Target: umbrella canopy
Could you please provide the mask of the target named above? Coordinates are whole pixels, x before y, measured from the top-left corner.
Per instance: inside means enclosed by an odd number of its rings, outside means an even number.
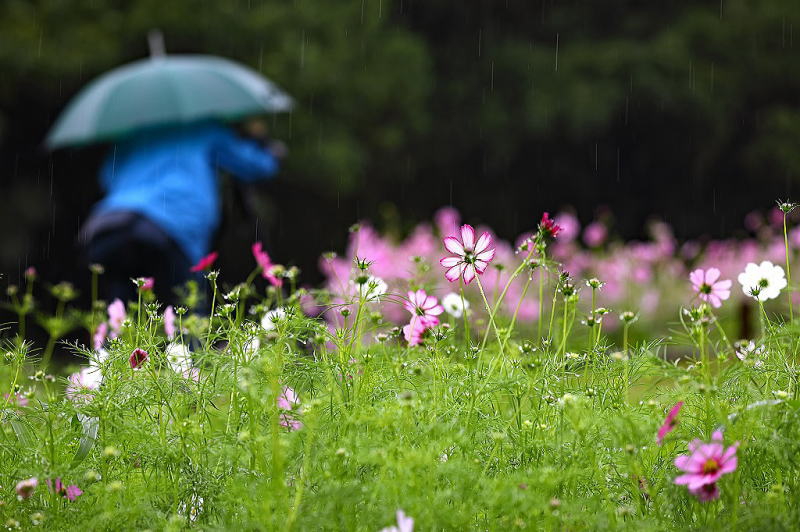
[[[219,57],[199,55],[172,55],[152,57],[117,68],[95,79],[78,94],[61,114],[46,138],[45,145],[51,149],[111,140],[144,128],[187,123],[210,119],[233,120],[250,115],[288,111],[292,108],[292,99],[274,84],[256,72],[239,64]]]

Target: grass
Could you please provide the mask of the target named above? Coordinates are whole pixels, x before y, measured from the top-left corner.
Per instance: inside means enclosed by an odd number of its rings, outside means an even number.
[[[258,293],[249,282],[217,297],[213,320],[180,312],[178,341],[194,346],[188,363],[199,370],[199,381],[184,377],[168,357],[161,308],[146,297],[131,305],[118,337],[106,343],[107,357],[77,344],[71,350],[102,371],[102,385],[74,401],[64,395],[65,378],[51,378],[36,365],[44,353],[7,329],[0,375],[0,389],[28,398],[23,407],[13,394],[3,401],[0,441],[0,515],[7,528],[65,530],[377,530],[394,524],[397,508],[414,518],[416,530],[754,530],[792,530],[800,522],[798,460],[800,453],[800,401],[796,398],[798,326],[775,314],[765,314],[762,361],[737,359],[704,304],[684,315],[674,336],[622,347],[578,322],[574,310],[581,292],[564,296],[554,273],[545,287],[554,298],[553,323],[540,341],[532,330],[511,328],[511,319],[497,316],[496,330],[476,309],[468,346],[460,319],[430,329],[422,345],[409,347],[398,329],[383,321],[381,309],[402,302],[398,294],[371,303],[363,296],[351,302],[349,319],[336,329],[300,312],[304,291]],[[706,441],[722,427],[726,445],[740,441],[738,470],[719,479],[721,498],[704,504],[672,481],[680,473],[672,463],[695,437]],[[655,436],[669,408],[684,400],[676,429],[658,446]],[[52,492],[44,480],[57,478],[84,491],[74,502]],[[13,486],[32,476],[40,481],[31,498],[18,499]],[[288,385],[300,400],[291,410],[279,408],[279,397]],[[258,318],[277,305],[287,314],[262,328]],[[128,358],[136,347],[147,351],[149,359],[134,371]],[[98,309],[82,313],[82,322],[97,324],[103,317]],[[286,426],[292,419],[303,423],[298,431]],[[479,348],[484,330],[489,329],[486,348]],[[674,361],[672,351],[689,355]],[[595,295],[602,306],[602,288]]]

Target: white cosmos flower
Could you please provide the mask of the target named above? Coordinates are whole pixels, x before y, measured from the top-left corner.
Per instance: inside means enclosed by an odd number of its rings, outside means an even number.
[[[449,293],[442,298],[442,305],[447,313],[456,318],[462,318],[465,307],[468,312],[470,305],[467,300],[462,298],[459,294],[453,293]]]
[[[191,353],[187,347],[178,343],[170,343],[165,350],[165,354],[167,361],[172,369],[178,373],[182,373],[189,370],[192,366]]]
[[[275,321],[283,319],[286,317],[286,312],[283,308],[279,308],[266,312],[262,319],[261,324],[264,330],[269,331],[275,329]]]
[[[739,274],[738,280],[742,287],[744,294],[762,302],[779,297],[781,290],[787,286],[787,282],[783,268],[768,261],[764,261],[759,264],[750,263],[746,266],[745,271]]]
[[[366,301],[377,301],[387,292],[388,286],[381,278],[370,275],[365,282],[361,284],[357,284],[357,290],[360,298],[362,298]]]

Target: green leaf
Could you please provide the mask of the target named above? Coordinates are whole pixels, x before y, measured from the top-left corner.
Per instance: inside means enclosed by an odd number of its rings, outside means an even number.
[[[79,443],[79,446],[70,466],[74,467],[84,460],[88,455],[96,442],[99,425],[99,419],[95,417],[89,417],[79,413],[78,417],[82,425],[83,435]]]

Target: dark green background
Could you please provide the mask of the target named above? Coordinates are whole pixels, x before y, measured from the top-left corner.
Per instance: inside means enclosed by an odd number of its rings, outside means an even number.
[[[207,52],[237,59],[263,72],[297,98],[296,111],[273,121],[274,136],[287,140],[292,153],[278,180],[246,196],[254,199],[259,221],[245,214],[228,186],[225,221],[219,240],[224,275],[233,280],[252,268],[247,245],[255,238],[264,239],[277,261],[301,265],[307,281],[317,280],[316,257],[325,249],[342,249],[349,224],[366,217],[400,234],[447,203],[460,208],[469,222],[487,223],[508,239],[533,226],[541,211],[572,205],[585,223],[604,205],[614,214],[615,232],[629,238],[641,237],[643,224],[652,215],[667,220],[684,237],[733,235],[740,230],[743,214],[791,194],[800,171],[800,4],[797,0],[651,2],[635,1],[398,1],[380,0],[217,1],[5,0],[0,3],[0,270],[14,283],[26,265],[35,264],[49,280],[84,277],[74,243],[75,231],[99,196],[94,177],[103,148],[45,154],[39,146],[47,130],[70,97],[89,80],[108,69],[146,55],[146,33],[153,27],[164,31],[168,52]]]

